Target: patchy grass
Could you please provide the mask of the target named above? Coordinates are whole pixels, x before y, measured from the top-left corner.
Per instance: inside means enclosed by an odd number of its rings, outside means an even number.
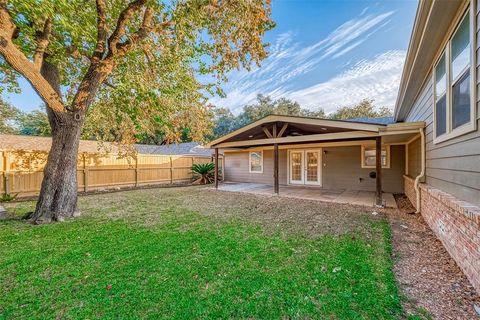
[[[386,221],[381,217],[368,216],[362,209],[348,206],[334,206],[300,200],[289,200],[289,210],[280,210],[285,199],[223,193],[200,188],[142,190],[84,197],[80,199],[81,218],[58,224],[34,226],[15,220],[0,222],[0,288],[0,318],[256,318],[327,318],[348,319],[369,318],[388,319],[403,317],[395,280],[392,272],[390,230]],[[357,221],[357,225],[349,223],[337,232],[316,225],[334,220],[349,220]],[[33,203],[8,204],[8,209],[18,215],[31,210]],[[298,205],[303,211],[292,210],[292,203]]]

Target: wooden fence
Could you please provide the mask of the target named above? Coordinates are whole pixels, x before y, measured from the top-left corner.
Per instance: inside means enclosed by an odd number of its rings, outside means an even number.
[[[158,155],[138,154],[136,158],[130,157],[121,158],[113,154],[85,154],[79,154],[77,172],[78,189],[80,192],[97,191],[110,189],[160,184],[170,184],[190,182],[194,177],[190,167],[194,164],[212,162],[212,157],[206,156],[180,156]],[[43,177],[43,170],[47,157],[47,153],[18,150],[5,150],[0,152],[0,170],[2,181],[0,188],[0,194],[17,194],[21,197],[38,195]],[[222,173],[223,161],[220,157],[219,169]]]

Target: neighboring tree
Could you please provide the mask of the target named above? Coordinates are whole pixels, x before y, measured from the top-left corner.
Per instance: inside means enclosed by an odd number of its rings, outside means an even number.
[[[0,134],[19,134],[19,126],[18,121],[20,114],[21,116],[21,111],[4,101],[0,97]]]
[[[318,111],[311,111],[306,109],[302,109],[299,103],[285,98],[274,100],[269,95],[258,94],[256,103],[244,106],[242,111],[238,116],[234,116],[230,110],[226,108],[219,108],[215,109],[215,125],[211,139],[217,138],[250,123],[272,114],[280,115],[303,116],[307,117],[324,118],[326,117],[323,109],[319,109]]]
[[[215,125],[213,129],[213,134],[212,139],[222,136],[228,133],[237,129],[238,128],[237,119],[233,114],[228,108],[218,108],[214,110],[214,121]]]
[[[52,132],[52,143],[36,208],[30,219],[37,223],[55,221],[74,216],[77,206],[77,155],[80,137],[86,117],[93,117],[92,124],[98,124],[97,128],[92,128],[96,137],[127,143],[133,142],[136,134],[145,132],[154,133],[155,126],[160,125],[170,141],[179,137],[186,123],[195,135],[202,134],[206,125],[200,121],[209,112],[203,104],[205,100],[200,93],[204,89],[213,92],[216,87],[202,85],[195,78],[196,74],[213,74],[217,85],[226,78],[227,72],[233,69],[258,64],[267,54],[262,39],[265,32],[272,28],[270,0],[244,0],[228,1],[206,0],[172,1],[150,0],[98,0],[94,1],[74,0],[0,0],[0,61],[0,82],[12,84],[20,74],[30,83],[45,103]]]
[[[373,100],[365,99],[355,106],[351,107],[342,107],[338,109],[333,113],[329,115],[329,118],[334,119],[349,119],[365,117],[374,118],[392,116],[392,111],[386,107],[381,107],[377,111],[373,103]]]
[[[26,135],[39,136],[51,136],[51,130],[47,115],[44,111],[40,110],[35,110],[28,113],[23,113],[19,119],[20,129],[20,134]]]

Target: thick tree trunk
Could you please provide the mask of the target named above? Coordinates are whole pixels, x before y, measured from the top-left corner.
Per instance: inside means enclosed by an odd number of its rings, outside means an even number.
[[[44,177],[35,211],[29,219],[36,223],[49,223],[55,221],[60,221],[75,216],[77,212],[77,162],[79,142],[84,118],[84,111],[71,112],[67,110],[64,112],[55,112],[51,108],[47,108],[47,112],[52,132],[52,143],[44,173]],[[60,94],[60,83],[59,72],[55,65],[50,64],[44,59],[41,70],[42,75],[56,91]]]
[[[52,143],[44,173],[44,178],[42,184],[40,193],[35,212],[31,218],[34,223],[49,223],[55,221],[60,221],[75,216],[77,212],[77,162],[79,142],[81,130],[81,121],[77,121],[70,112],[61,115],[57,115],[56,127],[52,129]]]

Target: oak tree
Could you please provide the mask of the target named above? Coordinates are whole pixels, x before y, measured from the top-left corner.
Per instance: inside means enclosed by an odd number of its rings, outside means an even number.
[[[199,120],[208,115],[202,92],[215,90],[215,85],[226,79],[227,72],[234,68],[248,67],[253,63],[258,64],[267,54],[262,38],[265,32],[272,28],[270,0],[43,0],[0,0],[0,82],[13,87],[19,76],[23,76],[45,102],[52,135],[52,143],[44,173],[41,191],[32,220],[37,223],[56,221],[73,216],[77,208],[77,183],[76,174],[79,140],[86,117],[93,117],[103,133],[125,142],[134,138],[136,132],[155,131],[155,126],[162,126],[167,135],[174,139],[183,123],[190,123],[194,132],[203,130]],[[209,75],[213,82],[201,83],[197,75]]]

